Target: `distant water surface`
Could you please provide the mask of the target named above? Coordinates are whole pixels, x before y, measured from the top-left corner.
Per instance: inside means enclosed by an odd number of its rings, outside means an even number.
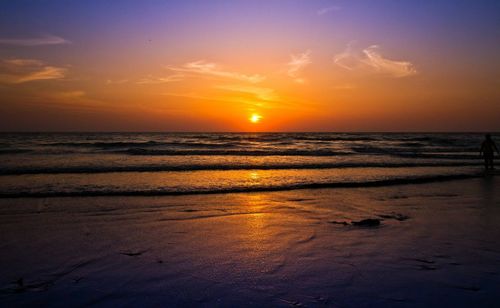
[[[478,155],[478,149],[483,137],[478,134],[313,133],[5,133],[0,135],[0,197],[39,196],[150,195],[258,191],[322,187],[358,187],[420,182],[477,176],[481,170],[481,161]]]

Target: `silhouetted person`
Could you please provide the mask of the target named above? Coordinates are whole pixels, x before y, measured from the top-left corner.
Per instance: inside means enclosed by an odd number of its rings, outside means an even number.
[[[490,134],[486,134],[485,136],[485,140],[483,142],[481,146],[480,153],[484,158],[485,169],[487,170],[490,169],[494,169],[494,164],[493,160],[494,158],[494,154],[495,150],[500,156],[500,153],[497,147],[492,139]]]

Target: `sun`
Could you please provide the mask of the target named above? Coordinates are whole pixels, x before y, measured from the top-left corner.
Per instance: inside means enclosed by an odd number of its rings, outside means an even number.
[[[251,115],[249,119],[251,123],[257,124],[256,123],[260,122],[260,121],[262,118],[262,116],[258,114],[255,113]]]

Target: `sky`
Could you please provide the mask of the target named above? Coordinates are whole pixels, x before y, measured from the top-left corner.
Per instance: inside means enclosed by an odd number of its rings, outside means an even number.
[[[500,1],[424,0],[420,1],[374,0],[329,1],[325,0],[177,1],[17,0],[0,2],[0,131],[272,131],[500,131]]]

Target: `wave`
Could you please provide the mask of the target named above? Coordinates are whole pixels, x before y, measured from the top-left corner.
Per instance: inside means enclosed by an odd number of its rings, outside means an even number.
[[[162,146],[181,147],[220,148],[233,147],[237,144],[225,143],[204,142],[182,141],[163,142],[153,141],[145,141],[143,142],[67,142],[45,143],[41,145],[45,146],[68,147],[77,147],[98,148],[102,148],[106,149],[111,148],[128,148],[147,147],[145,148]]]
[[[0,155],[15,154],[20,154],[32,152],[32,150],[26,149],[18,149],[12,148],[14,149],[0,149]]]
[[[39,145],[46,146],[53,146],[74,147],[119,147],[142,146],[146,147],[149,146],[156,146],[162,144],[155,141],[147,141],[143,142],[61,142],[43,143]]]
[[[34,155],[77,154],[112,154],[117,153],[127,155],[209,155],[294,156],[331,156],[356,154],[363,155],[386,155],[408,157],[453,158],[476,159],[475,155],[467,154],[476,153],[483,136],[476,134],[411,134],[385,133],[108,133],[77,133],[74,134],[0,134],[0,155],[5,154],[29,153]]]
[[[366,155],[387,155],[406,158],[422,158],[445,159],[462,159],[467,160],[474,159],[478,160],[479,156],[475,147],[452,148],[450,147],[433,147],[429,148],[426,146],[412,144],[412,145],[407,144],[399,147],[385,147],[365,145],[366,146],[354,146],[350,148],[354,153]]]
[[[13,175],[38,174],[83,174],[104,173],[127,172],[165,172],[174,171],[178,172],[201,171],[256,170],[281,170],[304,169],[332,169],[355,168],[390,168],[433,167],[456,167],[479,166],[481,162],[474,163],[470,162],[429,162],[401,163],[393,162],[389,163],[375,162],[365,162],[361,163],[349,162],[341,162],[339,163],[323,163],[301,164],[235,164],[229,165],[225,164],[199,165],[168,165],[106,166],[90,166],[54,167],[5,168],[0,169],[0,176]]]
[[[193,150],[178,150],[172,149],[166,150],[137,148],[113,151],[114,153],[121,154],[141,156],[171,156],[188,155],[211,156],[311,156],[309,157],[318,156],[322,157],[337,156],[346,156],[358,154],[363,155],[386,155],[407,158],[422,158],[445,159],[454,159],[477,160],[479,155],[468,153],[432,152],[409,152],[399,148],[395,149],[379,148],[371,147],[373,148],[359,148],[353,149],[353,152],[349,151],[343,151],[327,149],[306,150],[296,149],[258,149],[254,150],[232,149],[217,149],[213,150],[209,149]]]
[[[133,156],[260,156],[296,156],[319,157],[328,157],[358,155],[368,156],[372,155],[379,156],[390,156],[402,158],[442,159],[463,160],[476,160],[480,159],[479,155],[473,151],[466,149],[455,151],[455,149],[430,149],[427,151],[411,151],[411,149],[404,148],[363,147],[347,148],[343,150],[321,149],[290,149],[277,147],[261,149],[251,149],[251,147],[244,148],[237,145],[230,146],[217,144],[198,144],[187,145],[183,142],[184,148],[180,145],[176,148],[165,149],[143,148],[128,148],[125,144],[122,149],[118,145],[107,148],[99,148],[105,151],[98,151],[76,150],[56,148],[36,149],[0,149],[0,155],[26,154],[33,155],[55,155],[59,156],[84,154],[91,155],[119,154]],[[84,149],[83,145],[80,149]]]
[[[336,136],[328,135],[316,134],[312,134],[310,135],[306,135],[294,136],[295,141],[296,140],[317,141],[329,142],[336,141],[377,141],[381,139],[371,136],[354,135]]]
[[[482,158],[477,154],[452,153],[395,153],[391,155],[404,158],[413,158],[436,159],[445,159],[466,160],[478,160]]]
[[[257,192],[286,191],[290,190],[305,189],[338,188],[352,188],[375,187],[415,184],[420,184],[477,178],[482,176],[482,173],[474,174],[461,174],[449,175],[427,176],[379,180],[362,182],[341,182],[319,183],[303,183],[288,185],[234,187],[222,188],[183,190],[156,189],[152,190],[120,190],[116,189],[110,190],[89,190],[67,191],[52,191],[0,192],[0,198],[36,198],[59,197],[87,197],[110,196],[162,196],[185,195],[214,194]]]
[[[352,155],[350,152],[346,152],[327,150],[305,150],[291,149],[269,150],[163,150],[149,149],[135,148],[133,149],[129,149],[122,151],[115,151],[115,153],[119,153],[131,155],[167,156],[186,155],[205,155],[228,156],[329,156]]]

